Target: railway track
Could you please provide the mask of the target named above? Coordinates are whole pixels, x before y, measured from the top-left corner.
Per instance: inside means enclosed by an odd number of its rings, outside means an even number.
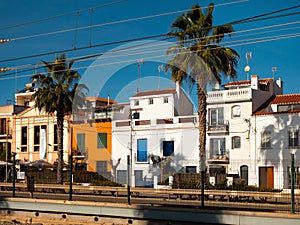
[[[205,200],[205,205],[213,207],[237,209],[257,209],[277,211],[287,211],[290,209],[291,197],[291,193],[275,192],[262,192],[246,191],[224,190],[205,190],[204,194]],[[197,189],[164,189],[142,188],[137,187],[133,188],[130,188],[131,202],[133,204],[150,204],[174,206],[178,205],[194,207],[200,206],[201,195],[201,191]],[[103,202],[126,203],[127,191],[127,187],[94,186],[72,185],[72,199],[76,200],[87,201]],[[26,183],[15,183],[15,192],[17,197],[27,197],[53,199],[61,199],[68,200],[69,185],[43,184],[35,184],[33,192],[29,194]],[[12,183],[0,183],[0,196],[11,196],[12,190]],[[300,193],[295,193],[295,207],[296,211],[300,212]]]

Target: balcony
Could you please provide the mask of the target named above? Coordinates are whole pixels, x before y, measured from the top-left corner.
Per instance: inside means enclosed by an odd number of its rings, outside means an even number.
[[[226,121],[222,123],[221,122],[209,124],[207,129],[207,133],[210,134],[218,134],[222,133],[227,134],[229,133],[229,121]]]
[[[251,98],[252,93],[250,88],[242,88],[240,89],[229,90],[215,91],[209,92],[207,96],[207,103],[217,103],[221,102],[222,103],[236,101],[243,101],[250,100]]]
[[[211,151],[208,157],[207,162],[210,164],[229,164],[229,151],[227,150],[221,150],[218,152],[213,152]]]
[[[0,139],[11,139],[12,137],[12,130],[10,127],[7,132],[6,128],[5,130],[0,130]]]

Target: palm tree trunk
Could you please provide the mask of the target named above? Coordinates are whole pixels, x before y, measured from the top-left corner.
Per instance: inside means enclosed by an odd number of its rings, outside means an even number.
[[[205,89],[203,89],[204,86],[198,84],[197,90],[198,98],[198,108],[199,128],[199,168],[201,175],[201,195],[202,197],[201,206],[204,207],[204,195],[205,179],[206,173],[205,175],[206,161],[206,115],[207,111],[206,106],[207,106]]]
[[[58,156],[57,161],[58,159],[57,177],[57,184],[63,184],[63,167],[64,163],[63,156],[63,134],[64,118],[64,114],[61,112],[57,112],[57,126],[58,144],[58,153],[57,151]]]

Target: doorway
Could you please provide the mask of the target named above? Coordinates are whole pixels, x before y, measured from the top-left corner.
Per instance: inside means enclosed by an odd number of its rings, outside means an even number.
[[[259,167],[259,187],[263,187],[274,188],[274,167]]]
[[[244,180],[245,184],[248,185],[248,166],[246,165],[242,165],[240,168],[240,175],[242,180]]]

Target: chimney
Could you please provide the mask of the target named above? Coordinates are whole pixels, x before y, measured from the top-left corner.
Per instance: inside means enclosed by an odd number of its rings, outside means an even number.
[[[257,90],[258,90],[258,75],[252,75],[251,78],[251,88]]]
[[[276,82],[278,86],[278,87],[283,88],[283,82],[280,76],[276,81]]]
[[[178,81],[176,81],[176,92],[178,96],[178,100],[180,97],[180,85]]]

